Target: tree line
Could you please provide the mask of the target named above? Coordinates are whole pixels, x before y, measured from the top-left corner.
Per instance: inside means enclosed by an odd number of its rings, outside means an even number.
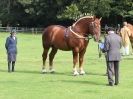
[[[0,0],[0,23],[3,26],[11,25],[12,26],[18,26],[37,27],[42,27],[47,26],[53,24],[70,25],[78,18],[87,14],[88,15],[95,15],[99,17],[102,17],[102,23],[105,24],[111,24],[115,25],[119,23],[120,24],[125,20],[131,22],[129,23],[133,23],[133,4],[132,0]]]

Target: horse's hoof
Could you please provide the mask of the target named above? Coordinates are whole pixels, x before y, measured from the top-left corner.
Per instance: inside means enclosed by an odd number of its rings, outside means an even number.
[[[44,69],[42,71],[43,74],[47,73],[47,71],[48,70]]]
[[[50,69],[49,72],[50,73],[55,73],[55,70],[54,69]]]
[[[76,70],[73,74],[73,76],[78,76],[79,74]]]
[[[81,75],[85,75],[85,72],[84,71],[80,71],[79,74]]]

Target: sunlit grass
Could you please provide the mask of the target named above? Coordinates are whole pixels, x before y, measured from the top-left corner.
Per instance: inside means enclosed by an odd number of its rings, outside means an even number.
[[[133,95],[133,85],[132,87],[133,81],[133,74],[132,76],[133,68],[133,55],[131,56],[124,57],[120,64],[120,84],[121,85],[112,87],[106,86],[107,82],[107,77],[103,75],[106,73],[106,69],[104,55],[100,58],[98,58],[97,45],[97,43],[92,40],[91,40],[86,52],[84,60],[84,66],[86,73],[86,75],[82,76],[75,76],[77,77],[72,76],[72,52],[70,52],[58,51],[54,61],[55,70],[56,70],[55,74],[41,74],[42,59],[41,55],[42,53],[41,34],[36,35],[30,34],[18,34],[18,54],[16,66],[16,72],[12,73],[8,73],[7,70],[7,64],[6,53],[4,45],[6,37],[10,34],[6,33],[0,33],[0,90],[0,99],[132,99]],[[47,64],[48,66],[48,62],[47,60]]]

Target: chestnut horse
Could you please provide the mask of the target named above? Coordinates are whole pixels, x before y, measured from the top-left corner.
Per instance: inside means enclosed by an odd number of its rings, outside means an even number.
[[[128,23],[127,26],[129,29],[131,34],[129,36],[132,48],[133,51],[133,25]]]
[[[42,42],[44,50],[42,55],[43,59],[43,63],[42,70],[43,73],[47,72],[46,69],[45,64],[48,52],[51,46],[52,49],[49,55],[49,70],[52,72],[54,72],[53,65],[53,61],[54,57],[57,52],[58,49],[66,51],[72,51],[73,53],[73,75],[85,74],[84,70],[83,69],[82,62],[83,64],[83,58],[86,51],[87,46],[89,42],[89,35],[91,35],[95,38],[93,39],[98,42],[100,37],[101,27],[100,22],[101,18],[99,19],[95,17],[91,16],[84,16],[78,20],[71,26],[67,28],[59,25],[53,25],[49,26],[43,31],[42,38]],[[79,73],[77,70],[76,65],[78,61],[79,58]]]

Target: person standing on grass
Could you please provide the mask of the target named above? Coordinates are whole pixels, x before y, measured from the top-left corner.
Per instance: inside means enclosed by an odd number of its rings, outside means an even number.
[[[120,50],[122,45],[122,41],[120,36],[116,34],[113,28],[109,28],[108,30],[108,34],[105,38],[104,46],[103,51],[107,53],[106,57],[107,63],[107,70],[108,78],[109,86],[113,86],[114,84],[113,75],[113,71],[112,67],[114,66],[115,81],[115,85],[118,85],[119,83],[119,62],[121,58]]]
[[[129,51],[130,41],[129,37],[131,33],[127,25],[128,25],[127,22],[123,22],[123,27],[120,31],[120,35],[122,38],[123,49],[123,53],[121,54],[125,55],[129,55]]]
[[[5,46],[7,53],[8,67],[8,72],[14,72],[15,65],[17,52],[17,41],[16,34],[16,30],[12,30],[10,33],[10,34],[9,38],[8,36],[6,40]]]

